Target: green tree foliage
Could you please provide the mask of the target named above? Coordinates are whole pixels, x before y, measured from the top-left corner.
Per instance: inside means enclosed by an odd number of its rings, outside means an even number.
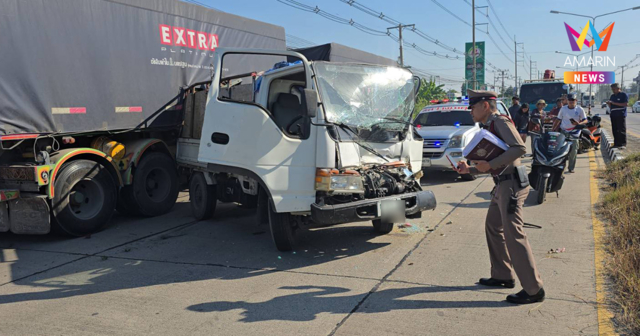
[[[430,101],[435,100],[446,99],[446,91],[443,89],[444,85],[436,85],[435,81],[431,81],[424,78],[421,78],[422,84],[416,98],[416,103],[414,111],[414,116],[422,110],[426,106],[431,105]]]

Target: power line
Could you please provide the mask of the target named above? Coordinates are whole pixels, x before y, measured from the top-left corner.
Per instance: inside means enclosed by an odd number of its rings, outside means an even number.
[[[496,32],[498,36],[512,53],[513,51],[510,46],[505,40],[500,33],[495,27],[495,25],[491,19],[489,15],[488,9],[486,14],[481,12],[477,6],[475,10],[481,14],[486,17],[490,24],[489,26]],[[464,0],[465,3],[472,7],[473,6],[468,0]],[[487,35],[489,34],[488,31],[490,30],[487,30]]]
[[[224,12],[220,10],[211,6],[195,0],[181,0],[181,1],[197,5],[211,9],[216,10],[222,12]]]
[[[487,2],[491,10],[494,14],[501,27],[502,27],[504,31],[511,40],[512,42],[516,42],[511,38],[510,38],[509,32],[506,29],[502,23],[493,6],[490,1],[491,0],[487,0]]]
[[[316,43],[309,41],[291,34],[286,34],[287,44],[292,43],[298,46],[307,47],[309,47],[317,45]]]
[[[369,15],[377,18],[391,24],[395,26],[402,25],[402,22],[385,15],[384,13],[377,11],[358,2],[354,0],[340,0],[340,1],[365,13]],[[464,55],[464,52],[458,50],[443,43],[437,39],[430,36],[414,26],[411,31],[422,38],[443,48],[461,55]]]
[[[460,21],[464,23],[470,27],[472,26],[471,23],[470,23],[459,17],[441,4],[438,1],[434,0],[430,0],[442,9],[447,12],[451,15],[458,19]]]
[[[352,19],[348,20],[320,9],[318,6],[313,7],[294,0],[277,0],[277,1],[294,8],[304,11],[317,14],[325,18],[340,24],[353,26],[355,28],[363,32],[376,36],[387,36],[399,43],[399,38],[388,32],[381,31],[365,26],[356,22]],[[434,52],[423,49],[414,43],[406,42],[403,41],[403,45],[414,49],[428,56],[435,56],[443,59],[456,60],[460,60],[459,56],[455,57]]]

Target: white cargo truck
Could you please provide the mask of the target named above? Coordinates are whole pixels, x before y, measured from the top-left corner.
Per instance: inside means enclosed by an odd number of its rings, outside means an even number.
[[[257,207],[260,218],[269,223],[272,236],[278,249],[289,250],[293,247],[296,230],[308,226],[324,226],[359,221],[371,221],[376,231],[383,234],[391,231],[394,223],[408,217],[420,217],[422,211],[435,209],[436,201],[433,192],[422,190],[420,183],[423,141],[409,121],[413,109],[417,82],[409,71],[398,67],[345,63],[309,62],[299,53],[273,50],[220,49],[216,51],[212,82],[193,94],[206,96],[206,105],[194,106],[191,124],[202,130],[182,132],[193,136],[178,139],[177,159],[182,171],[189,171],[192,209],[196,218],[203,219],[213,215],[217,200],[240,203],[248,207]],[[263,73],[258,69],[247,69],[245,73],[222,78],[220,74],[226,63],[244,57],[271,57],[297,61],[293,62],[282,61],[280,66]]]

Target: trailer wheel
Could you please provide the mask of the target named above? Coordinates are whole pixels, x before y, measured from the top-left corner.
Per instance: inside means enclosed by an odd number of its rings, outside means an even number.
[[[178,194],[178,184],[177,173],[174,161],[167,155],[163,153],[152,152],[143,157],[135,173],[133,180],[133,197],[142,215],[151,217],[161,215],[170,211],[175,204]]]
[[[270,201],[268,214],[269,218],[269,224],[272,237],[277,249],[284,252],[292,250],[295,244],[295,235],[294,224],[290,213],[276,213],[273,206]]]
[[[54,183],[54,197],[52,201],[52,212],[55,224],[62,232],[74,236],[81,236],[97,232],[104,228],[113,214],[117,199],[117,189],[112,177],[105,167],[95,161],[85,160],[78,160],[64,164]]]
[[[393,229],[395,223],[383,221],[381,219],[377,219],[372,221],[373,226],[375,231],[380,234],[386,234],[390,233]]]
[[[191,178],[189,187],[190,203],[193,216],[198,220],[203,220],[211,218],[213,215],[217,206],[216,189],[216,185],[207,185],[206,179],[202,173],[196,172]]]

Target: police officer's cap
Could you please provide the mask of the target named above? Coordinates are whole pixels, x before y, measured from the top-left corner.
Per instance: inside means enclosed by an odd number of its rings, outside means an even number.
[[[478,90],[474,90],[468,89],[467,93],[469,97],[469,105],[470,107],[474,105],[479,102],[487,100],[496,100],[496,99],[498,95],[496,92],[490,91]]]

